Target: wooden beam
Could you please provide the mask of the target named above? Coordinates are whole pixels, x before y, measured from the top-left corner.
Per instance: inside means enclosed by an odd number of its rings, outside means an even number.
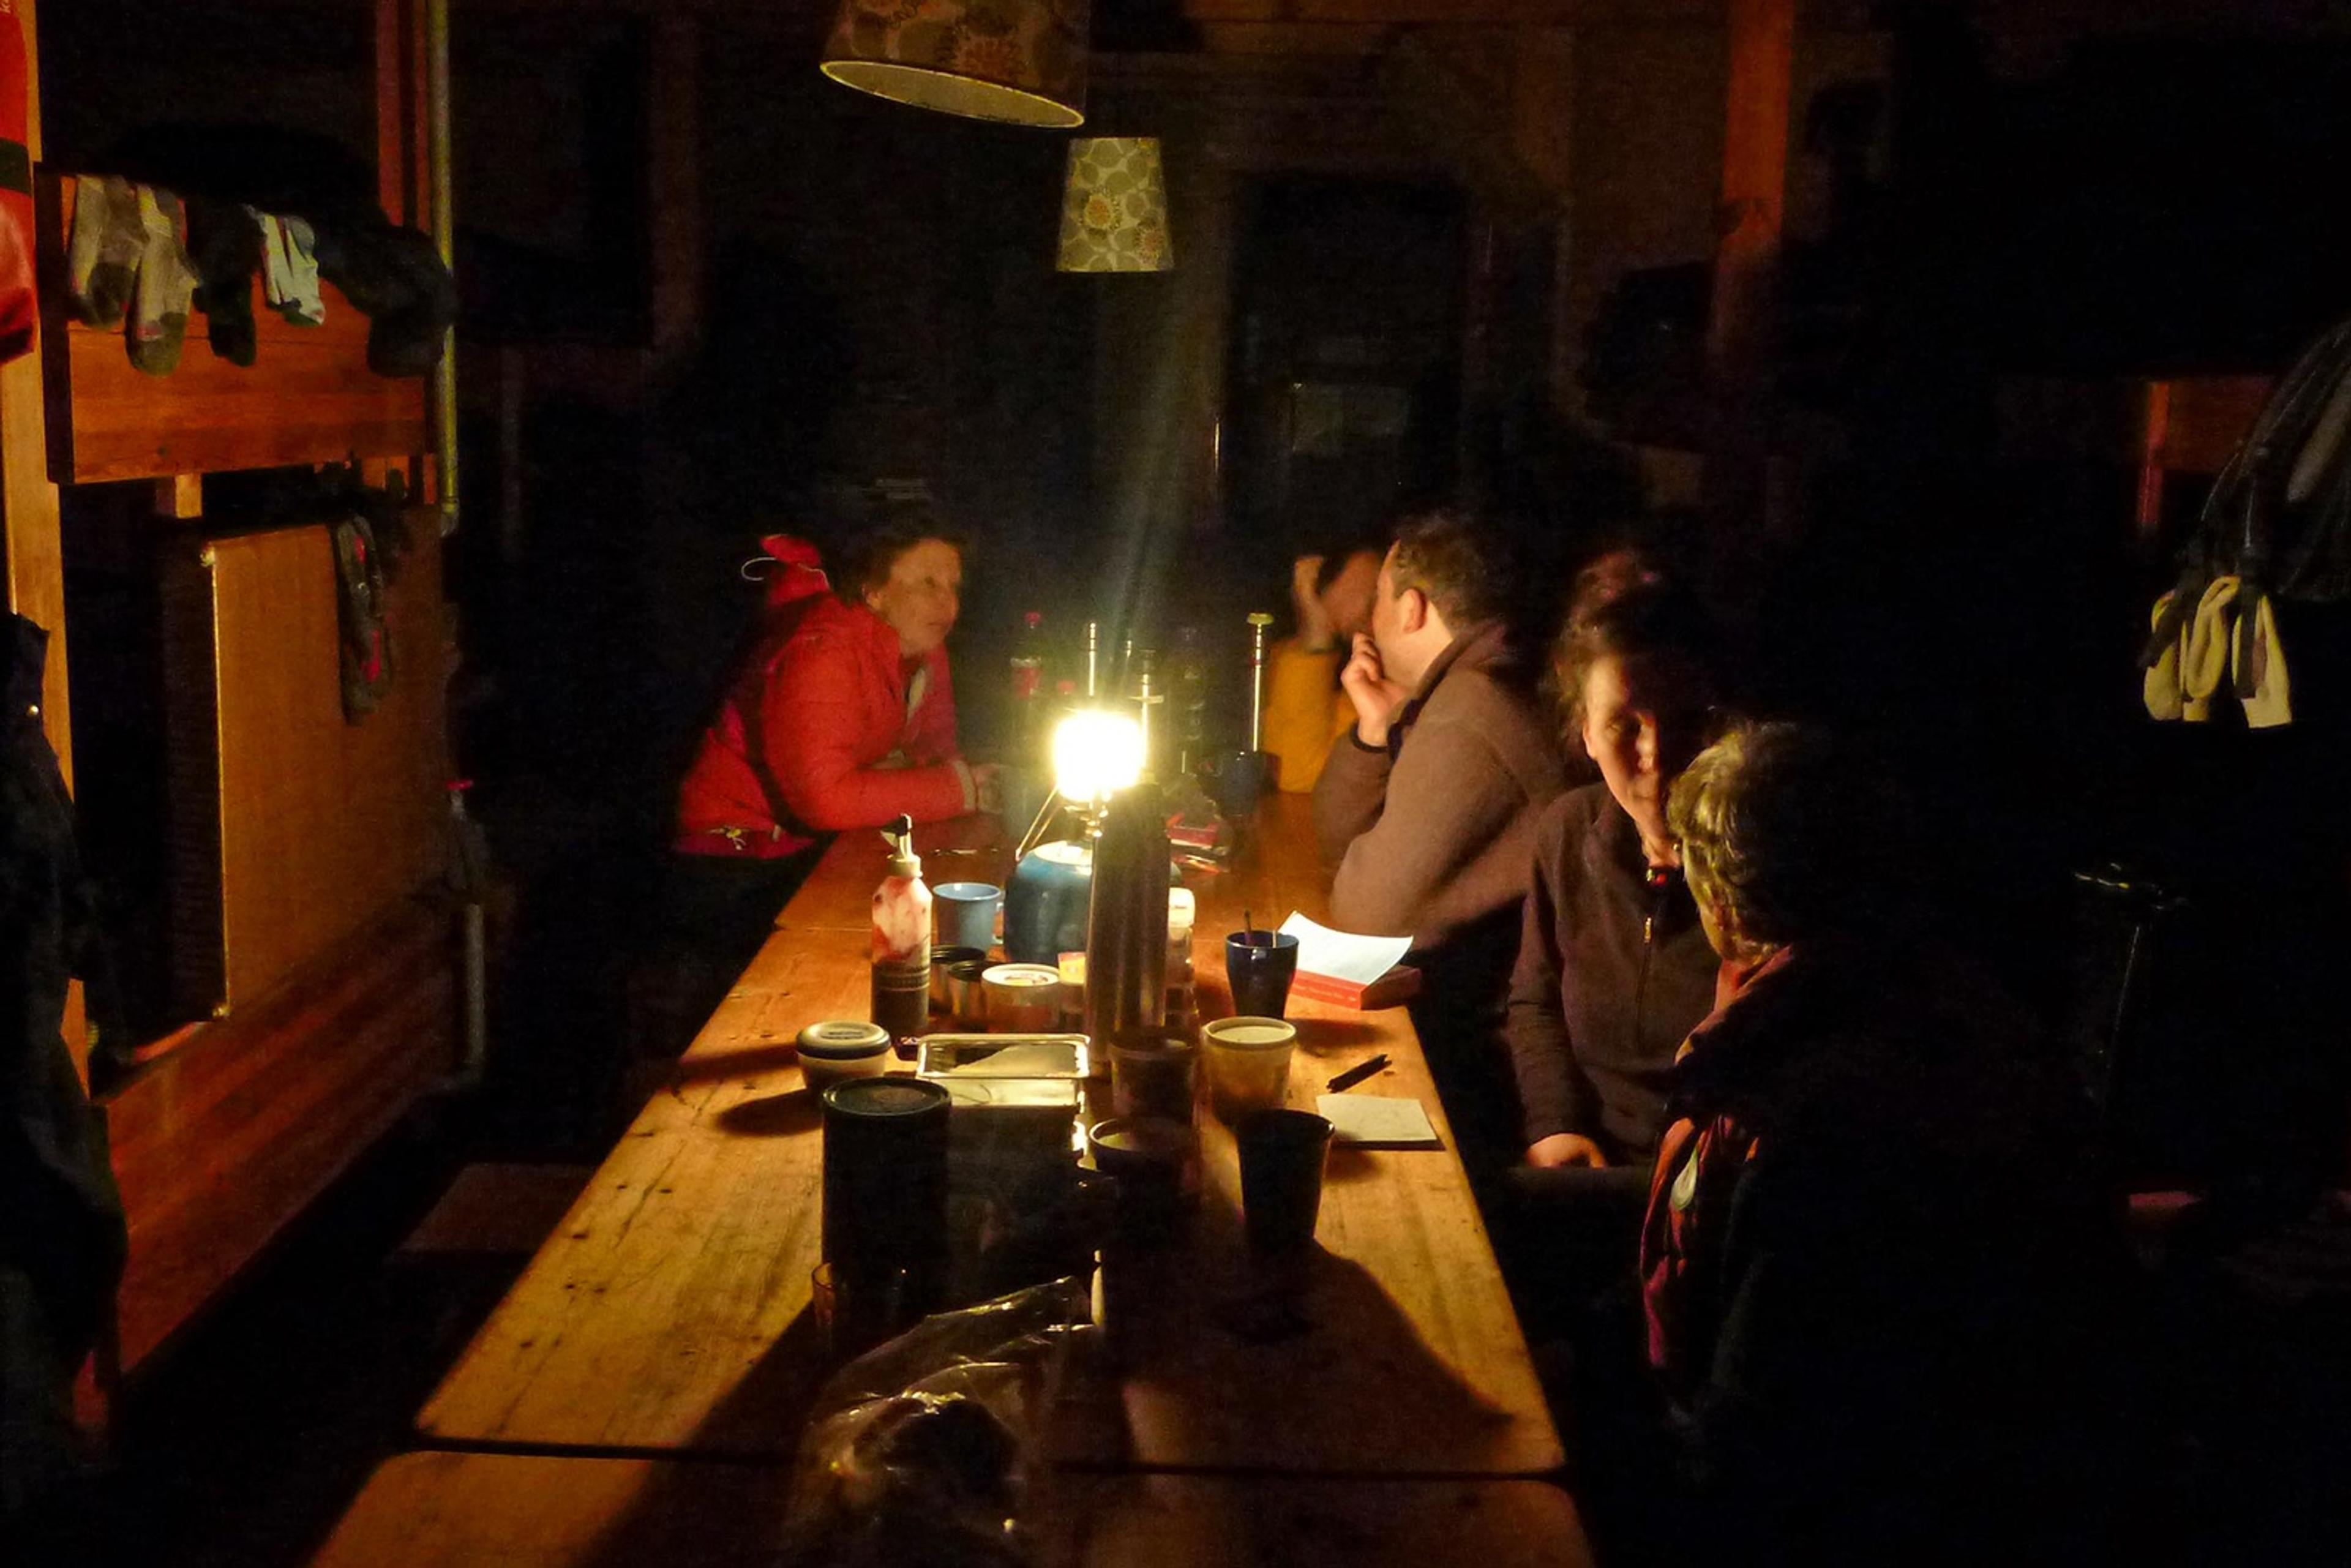
[[[154,481],[155,507],[158,517],[182,520],[201,517],[203,503],[203,476],[197,472],[160,478]]]
[[[1706,484],[1712,512],[1732,538],[1773,528],[1768,391],[1774,335],[1775,287],[1782,238],[1795,26],[1795,0],[1730,0],[1729,80],[1719,234],[1707,350],[1713,431]]]
[[[1730,0],[1729,72],[1718,252],[1708,344],[1709,363],[1719,383],[1741,388],[1761,374],[1767,341],[1771,287],[1781,248],[1783,224],[1795,24],[1795,0]]]
[[[699,104],[700,24],[693,16],[663,14],[651,21],[649,202],[651,257],[651,346],[657,360],[692,349],[702,325],[705,244]]]

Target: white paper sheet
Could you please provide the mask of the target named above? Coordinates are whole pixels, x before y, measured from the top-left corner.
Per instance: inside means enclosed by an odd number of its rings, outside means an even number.
[[[1294,911],[1280,927],[1280,932],[1299,938],[1298,971],[1367,987],[1402,961],[1410,948],[1410,938],[1369,936],[1338,931],[1323,926]]]
[[[1439,1148],[1443,1146],[1422,1104],[1415,1099],[1350,1093],[1324,1093],[1317,1096],[1317,1112],[1333,1124],[1335,1140],[1357,1145],[1390,1148]]]

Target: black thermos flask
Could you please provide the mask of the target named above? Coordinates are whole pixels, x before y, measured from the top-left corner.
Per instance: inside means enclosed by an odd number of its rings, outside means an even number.
[[[822,1103],[822,1253],[844,1301],[893,1300],[900,1313],[931,1312],[943,1295],[946,1276],[950,1095],[941,1085],[925,1080],[892,1075],[841,1082],[825,1092]]]

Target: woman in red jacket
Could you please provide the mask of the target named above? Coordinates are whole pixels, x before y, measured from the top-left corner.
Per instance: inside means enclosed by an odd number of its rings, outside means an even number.
[[[768,621],[708,730],[681,787],[675,849],[684,854],[763,861],[789,860],[834,831],[884,825],[903,813],[923,823],[983,809],[995,769],[974,768],[960,758],[946,639],[956,621],[962,580],[961,548],[951,529],[926,506],[902,503],[846,553],[833,594],[806,543],[777,536],[767,544],[779,564],[769,595]]]
[[[648,1030],[667,1048],[682,1046],[747,963],[832,832],[883,826],[904,813],[923,823],[995,807],[996,767],[961,758],[946,640],[958,615],[963,550],[956,532],[925,504],[893,504],[838,558],[839,576],[829,580],[810,544],[781,535],[763,542],[775,562],[763,623],[681,784],[663,940],[668,981]]]

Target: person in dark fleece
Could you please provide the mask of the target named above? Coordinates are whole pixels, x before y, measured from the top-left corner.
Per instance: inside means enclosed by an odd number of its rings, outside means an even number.
[[[1565,726],[1600,768],[1603,782],[1567,792],[1547,809],[1536,826],[1531,881],[1503,1030],[1518,1083],[1528,1165],[1539,1167],[1644,1166],[1664,1128],[1666,1081],[1682,1038],[1712,1008],[1718,961],[1700,927],[1666,821],[1666,797],[1675,779],[1711,737],[1720,685],[1719,644],[1708,616],[1691,597],[1631,562],[1613,559],[1583,572],[1554,659]],[[1630,1175],[1637,1207],[1641,1176]]]

